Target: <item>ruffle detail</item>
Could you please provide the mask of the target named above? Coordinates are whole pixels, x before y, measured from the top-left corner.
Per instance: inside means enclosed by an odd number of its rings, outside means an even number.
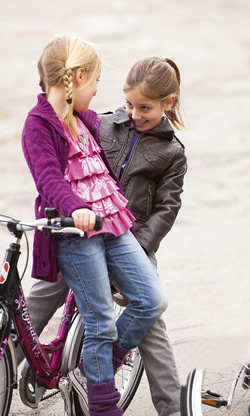
[[[91,157],[82,158],[77,155],[73,155],[75,156],[68,160],[68,164],[65,173],[65,179],[69,182],[76,180],[80,180],[84,178],[89,177],[107,172],[108,173],[106,166],[102,162],[102,161],[98,155],[94,155]]]
[[[91,204],[92,208],[96,215],[99,215],[103,217],[107,216],[112,215],[124,209],[127,205],[127,200],[119,193],[117,192],[101,200],[94,202]]]
[[[122,234],[132,227],[132,225],[135,219],[128,209],[126,208],[121,211],[118,212],[111,216],[107,216],[103,218],[103,225],[102,230],[101,230],[97,232],[88,232],[86,233],[88,238],[95,235],[103,233],[110,233],[116,236],[118,236]]]
[[[76,141],[72,138],[68,131],[65,131],[69,142],[69,151],[68,162],[64,176],[66,180],[70,185],[74,193],[76,194],[91,206],[94,213],[103,218],[103,225],[102,230],[95,232],[87,232],[87,237],[103,233],[110,233],[116,236],[120,235],[130,229],[135,219],[127,208],[127,200],[120,192],[115,180],[109,174],[106,166],[99,154],[101,150],[91,134],[83,124],[79,120],[78,127],[81,134]]]
[[[96,176],[93,176],[89,178],[84,178],[84,180],[77,180],[70,183],[72,189],[76,194],[87,202],[92,203],[98,201],[111,195],[117,191],[117,186],[109,175],[100,175]]]

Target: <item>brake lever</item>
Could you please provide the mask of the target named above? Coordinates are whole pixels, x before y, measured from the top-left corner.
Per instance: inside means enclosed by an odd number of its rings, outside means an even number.
[[[77,228],[73,227],[68,227],[56,229],[51,226],[38,226],[37,229],[46,233],[54,234],[56,233],[61,234],[68,233],[72,233],[80,235],[80,237],[83,237],[85,233],[81,230]]]
[[[69,233],[78,234],[81,236],[79,237],[84,237],[85,232],[77,228],[73,227],[65,227],[67,228],[63,228],[59,230],[52,229],[52,233]]]

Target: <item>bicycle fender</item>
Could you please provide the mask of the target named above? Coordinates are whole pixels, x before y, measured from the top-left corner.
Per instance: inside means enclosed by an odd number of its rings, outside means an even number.
[[[84,326],[81,315],[78,312],[69,331],[63,352],[60,370],[61,370],[61,374],[66,375],[68,374],[68,372],[74,369],[80,344],[82,342],[82,338],[84,331]]]

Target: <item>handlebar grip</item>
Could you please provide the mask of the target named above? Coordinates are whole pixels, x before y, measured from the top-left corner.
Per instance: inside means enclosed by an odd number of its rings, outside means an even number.
[[[72,217],[61,217],[61,225],[64,227],[74,227],[74,221]],[[97,215],[96,214],[95,228],[94,226],[95,231],[98,231],[102,229],[103,222],[103,218]]]
[[[61,217],[60,221],[63,228],[64,227],[74,227],[75,225],[74,226],[74,221],[72,217]]]
[[[95,228],[94,226],[95,231],[98,231],[102,229],[103,223],[103,218],[100,216],[96,215]]]

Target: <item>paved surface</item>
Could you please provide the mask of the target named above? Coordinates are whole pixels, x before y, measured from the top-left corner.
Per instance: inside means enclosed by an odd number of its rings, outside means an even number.
[[[250,197],[250,121],[249,117],[250,99],[250,80],[249,76],[250,56],[250,0],[175,0],[135,1],[129,0],[84,2],[77,0],[67,3],[56,0],[32,1],[28,0],[7,2],[1,2],[0,25],[0,91],[0,144],[1,160],[0,183],[0,213],[28,220],[33,217],[34,186],[22,156],[20,144],[20,135],[27,110],[35,104],[38,87],[36,64],[43,47],[55,33],[79,33],[98,47],[104,62],[99,92],[91,107],[98,111],[113,110],[123,102],[122,86],[126,73],[134,61],[142,57],[153,55],[174,57],[181,70],[183,105],[186,128],[178,136],[186,145],[189,167],[183,197],[183,207],[172,231],[162,244],[158,255],[160,275],[165,284],[170,300],[168,311],[165,315],[182,382],[193,367],[201,367],[222,372],[228,368],[237,368],[239,362],[249,360],[249,279],[250,259],[249,255]],[[126,415],[151,416],[156,414],[151,403],[145,376],[137,394]],[[10,415],[57,415],[63,413],[59,400],[41,407],[36,411],[25,408],[15,395]],[[0,229],[0,251],[2,254],[8,240],[7,231]],[[57,320],[47,330],[47,335],[52,334]],[[31,283],[30,279],[26,279],[26,293]],[[245,405],[238,414],[247,414]]]

